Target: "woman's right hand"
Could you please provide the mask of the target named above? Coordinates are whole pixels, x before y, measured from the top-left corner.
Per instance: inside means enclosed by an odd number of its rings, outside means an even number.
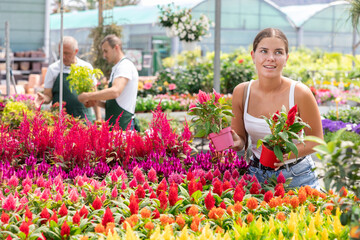
[[[231,132],[233,139],[234,144],[230,148],[236,151],[241,151],[244,146],[244,144],[242,140],[238,134],[233,130],[231,130]]]

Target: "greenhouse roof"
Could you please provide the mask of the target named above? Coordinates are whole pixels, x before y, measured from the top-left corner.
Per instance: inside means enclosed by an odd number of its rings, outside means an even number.
[[[157,22],[157,18],[159,14],[159,10],[157,6],[148,6],[134,5],[132,6],[116,7],[112,10],[107,10],[103,12],[104,18],[104,24],[109,24],[110,20],[105,18],[106,15],[110,15],[107,11],[112,11],[113,18],[113,22],[115,22],[119,25],[136,24],[149,24]],[[93,9],[95,10],[90,10],[74,12],[64,13],[63,16],[63,25],[64,29],[97,27],[98,23],[98,9]],[[61,17],[60,13],[51,15],[50,21],[50,29],[53,30],[60,29],[60,25]],[[192,8],[204,0],[196,0],[192,3],[182,4],[178,5],[181,7]]]
[[[339,1],[335,2],[323,4],[319,4],[303,5],[297,5],[281,7],[280,10],[284,12],[295,24],[295,25],[299,27],[316,14],[329,7],[342,4],[348,4],[348,2],[344,1]]]

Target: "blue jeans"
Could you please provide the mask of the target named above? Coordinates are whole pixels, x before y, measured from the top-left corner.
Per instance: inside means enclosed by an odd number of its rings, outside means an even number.
[[[292,180],[289,186],[291,188],[304,186],[308,185],[313,188],[320,189],[320,186],[317,178],[317,174],[314,169],[315,168],[315,164],[313,160],[309,154],[305,159],[293,166],[289,168],[285,168],[277,171],[269,170],[264,170],[251,166],[250,166],[248,171],[250,175],[255,175],[259,182],[264,183],[264,181],[274,175],[277,177],[279,176],[280,172],[282,172],[285,178],[285,179],[292,178]]]

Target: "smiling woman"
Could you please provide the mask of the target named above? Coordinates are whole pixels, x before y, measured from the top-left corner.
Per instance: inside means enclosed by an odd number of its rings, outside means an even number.
[[[259,161],[259,159],[263,148],[257,148],[256,143],[267,135],[271,134],[270,128],[264,117],[268,118],[284,107],[290,109],[297,104],[298,108],[298,116],[311,127],[304,130],[304,134],[315,136],[322,138],[322,131],[320,114],[314,97],[309,88],[304,85],[283,76],[282,72],[289,57],[289,52],[288,41],[285,35],[279,29],[267,28],[258,33],[254,40],[251,55],[257,71],[258,79],[253,80],[249,83],[241,83],[234,89],[233,96],[233,111],[234,117],[231,124],[233,131],[234,144],[233,148],[237,150],[243,149],[248,139],[251,143],[251,149],[253,154],[250,158],[250,174],[255,175],[262,183],[273,175],[277,176],[281,173],[287,178],[293,178],[290,187],[309,185],[315,188],[319,187],[316,174],[313,170],[315,166],[313,161],[310,155],[313,151],[314,143],[308,142],[304,145],[295,142],[298,154],[297,158],[283,153],[284,162],[280,162],[275,163],[275,169],[263,166]],[[283,139],[289,146],[291,144],[289,139]]]

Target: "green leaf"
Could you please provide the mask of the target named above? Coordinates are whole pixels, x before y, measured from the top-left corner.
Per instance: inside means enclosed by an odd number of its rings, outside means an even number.
[[[277,158],[282,162],[284,162],[283,158],[283,154],[279,146],[277,144],[274,148],[274,152]]]
[[[312,136],[308,136],[304,137],[305,142],[306,141],[310,141],[315,142],[322,145],[326,145],[326,142],[322,139],[318,137]]]

